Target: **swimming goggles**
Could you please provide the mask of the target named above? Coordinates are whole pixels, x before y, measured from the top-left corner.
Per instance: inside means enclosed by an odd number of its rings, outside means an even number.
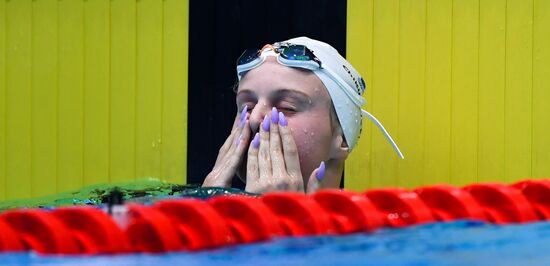
[[[271,50],[279,55],[277,59],[281,64],[292,67],[298,67],[312,70],[316,70],[322,68],[322,63],[313,53],[313,52],[303,45],[284,43],[279,42],[272,45],[268,44],[259,50],[255,49],[246,49],[237,60],[237,71],[241,77],[246,71],[251,69],[265,60],[265,57],[261,57],[261,53],[267,50]]]
[[[350,87],[338,75],[334,73],[328,68],[324,68],[322,62],[314,54],[311,50],[304,45],[294,44],[283,42],[279,42],[272,45],[265,45],[261,50],[248,49],[244,51],[237,61],[237,72],[239,81],[245,73],[261,64],[265,60],[266,56],[262,56],[262,53],[272,53],[280,64],[291,67],[296,67],[316,71],[320,70],[341,87]],[[344,89],[343,91],[347,94],[348,98],[352,100],[357,107],[361,108],[366,102],[362,96],[357,93],[352,89]],[[360,85],[364,87],[364,81],[362,81]]]

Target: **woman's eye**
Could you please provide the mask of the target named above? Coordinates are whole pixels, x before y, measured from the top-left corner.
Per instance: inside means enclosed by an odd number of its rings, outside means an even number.
[[[277,107],[278,110],[285,112],[296,112],[296,109],[292,107]]]

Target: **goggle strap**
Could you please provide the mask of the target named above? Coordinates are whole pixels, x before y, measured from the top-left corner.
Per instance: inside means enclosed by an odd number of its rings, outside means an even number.
[[[383,134],[387,140],[392,146],[394,150],[401,159],[404,159],[404,156],[395,142],[388,132],[384,127],[373,115],[366,111],[362,109],[361,110],[361,111],[364,117],[366,117],[374,123],[380,130]]]

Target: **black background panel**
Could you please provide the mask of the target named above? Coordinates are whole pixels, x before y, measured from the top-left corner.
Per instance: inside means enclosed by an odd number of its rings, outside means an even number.
[[[201,184],[213,166],[219,149],[229,134],[237,109],[235,101],[235,93],[231,90],[237,80],[235,63],[239,55],[247,48],[260,48],[265,44],[302,36],[306,36],[329,43],[345,57],[346,27],[346,1],[325,0],[263,1],[238,1],[190,0],[189,40],[188,119],[188,174],[187,179],[189,184]],[[243,188],[243,184],[235,178],[234,186]]]

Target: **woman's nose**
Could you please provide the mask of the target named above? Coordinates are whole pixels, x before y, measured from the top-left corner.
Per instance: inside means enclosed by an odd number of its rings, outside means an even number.
[[[255,105],[255,106],[251,112],[249,120],[250,122],[250,127],[253,133],[258,131],[259,127],[261,124],[265,116],[270,114],[271,110],[271,106],[265,103],[260,103],[260,102]]]

